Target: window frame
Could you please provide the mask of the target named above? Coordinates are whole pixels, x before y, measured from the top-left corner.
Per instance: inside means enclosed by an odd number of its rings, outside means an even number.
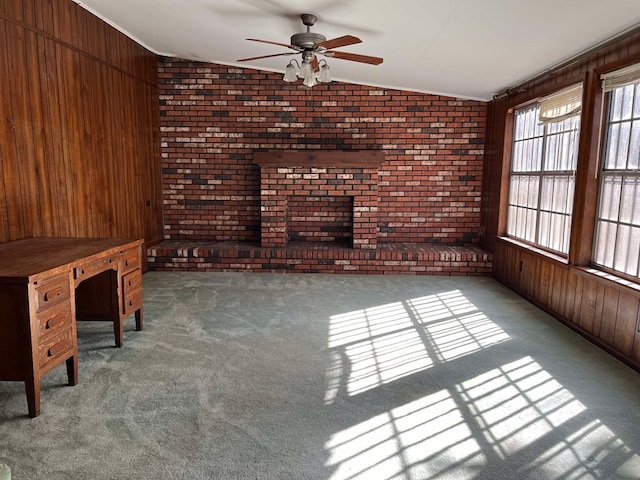
[[[527,139],[541,138],[540,153],[540,165],[538,170],[532,171],[514,171],[514,156],[518,140],[516,136],[516,113],[528,109],[539,111],[540,107],[540,99],[535,99],[509,109],[508,120],[505,125],[507,132],[505,136],[505,151],[509,159],[505,174],[505,189],[504,218],[501,230],[506,238],[544,252],[567,261],[571,251],[573,218],[575,214],[575,203],[578,178],[579,154],[582,130],[582,117],[580,113],[570,116],[571,121],[578,120],[575,128],[564,130],[560,132],[549,132],[552,122],[548,122],[542,125],[535,125],[543,130],[540,136],[533,135]],[[571,148],[573,155],[572,170],[555,170],[545,168],[547,156],[547,145],[550,138],[564,134],[575,135]],[[542,195],[545,178],[558,178],[569,177],[573,180],[568,187],[572,191],[567,193],[571,198],[566,197],[564,201],[566,211],[561,211],[543,208],[544,202]],[[551,216],[558,215],[564,218],[567,223],[560,244],[565,247],[566,251],[557,250],[540,242],[541,218],[545,213]],[[536,207],[532,208],[512,203],[512,192],[513,184],[512,180],[514,176],[533,176],[538,178]],[[535,242],[516,235],[510,231],[512,208],[523,208],[534,211],[536,224],[534,234]],[[552,230],[554,223],[550,219],[548,229]],[[553,204],[553,196],[548,201]],[[555,123],[563,123],[566,119]],[[554,243],[549,240],[547,244]]]
[[[609,144],[610,124],[615,123],[619,125],[625,122],[630,123],[629,140],[629,145],[632,140],[634,122],[640,125],[640,113],[634,115],[634,108],[640,112],[640,80],[634,82],[634,92],[632,96],[631,117],[627,120],[618,119],[612,122],[611,117],[614,91],[604,92],[600,118],[602,143],[598,152],[599,158],[597,173],[597,197],[592,235],[592,246],[590,266],[595,269],[606,273],[635,283],[640,285],[640,253],[636,262],[636,276],[596,262],[599,245],[598,240],[600,235],[601,221],[618,226],[623,225],[639,227],[640,223],[635,224],[620,220],[620,208],[622,201],[622,192],[615,199],[618,205],[618,214],[615,222],[608,219],[603,220],[601,210],[602,204],[605,200],[603,194],[605,178],[611,178],[620,177],[621,186],[627,178],[635,178],[638,186],[640,183],[640,163],[635,170],[627,168],[606,168]],[[617,243],[617,235],[614,244],[614,251],[611,263],[615,266]],[[630,152],[627,152],[626,165],[628,165]],[[631,244],[629,240],[627,247]]]

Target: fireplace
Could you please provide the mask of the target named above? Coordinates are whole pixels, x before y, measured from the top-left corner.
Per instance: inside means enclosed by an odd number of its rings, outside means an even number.
[[[285,247],[291,241],[309,241],[347,243],[355,249],[376,249],[378,230],[378,169],[385,157],[381,151],[327,151],[323,152],[257,152],[253,160],[261,167],[261,247]]]

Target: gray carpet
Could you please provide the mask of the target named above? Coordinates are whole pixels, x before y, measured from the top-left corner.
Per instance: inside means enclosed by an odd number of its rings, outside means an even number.
[[[640,376],[492,280],[480,278],[214,273],[149,273],[144,276],[145,331],[135,333],[133,319],[127,319],[124,348],[116,350],[108,323],[79,323],[80,383],[74,387],[64,386],[66,376],[63,365],[44,377],[41,416],[28,420],[23,384],[0,381],[0,462],[10,465],[14,480],[131,479],[320,479],[324,480],[371,479],[640,479]]]

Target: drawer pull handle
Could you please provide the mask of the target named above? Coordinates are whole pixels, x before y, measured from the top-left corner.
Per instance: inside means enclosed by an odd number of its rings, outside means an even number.
[[[49,292],[46,292],[43,298],[45,302],[51,301],[52,297],[55,298],[60,297],[61,294],[58,292],[54,292],[53,295]]]
[[[59,317],[55,317],[48,320],[47,321],[45,325],[45,329],[50,329],[55,327],[63,323],[64,319]]]
[[[62,344],[58,344],[51,347],[47,350],[47,357],[51,357],[56,355],[65,348],[65,344],[63,342]]]

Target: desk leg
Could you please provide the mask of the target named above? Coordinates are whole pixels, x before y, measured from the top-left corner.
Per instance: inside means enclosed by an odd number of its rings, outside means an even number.
[[[25,381],[25,385],[27,398],[28,408],[28,414],[30,418],[36,418],[40,413],[40,405],[41,383],[40,378],[33,378]]]
[[[114,332],[116,347],[121,348],[123,344],[124,330],[124,324],[123,320],[120,315],[116,315],[114,319]]]
[[[77,385],[78,381],[78,356],[76,352],[73,356],[66,360],[66,366],[68,379],[68,383],[71,387]]]
[[[143,316],[142,307],[135,312],[136,330],[139,331],[143,330]]]

